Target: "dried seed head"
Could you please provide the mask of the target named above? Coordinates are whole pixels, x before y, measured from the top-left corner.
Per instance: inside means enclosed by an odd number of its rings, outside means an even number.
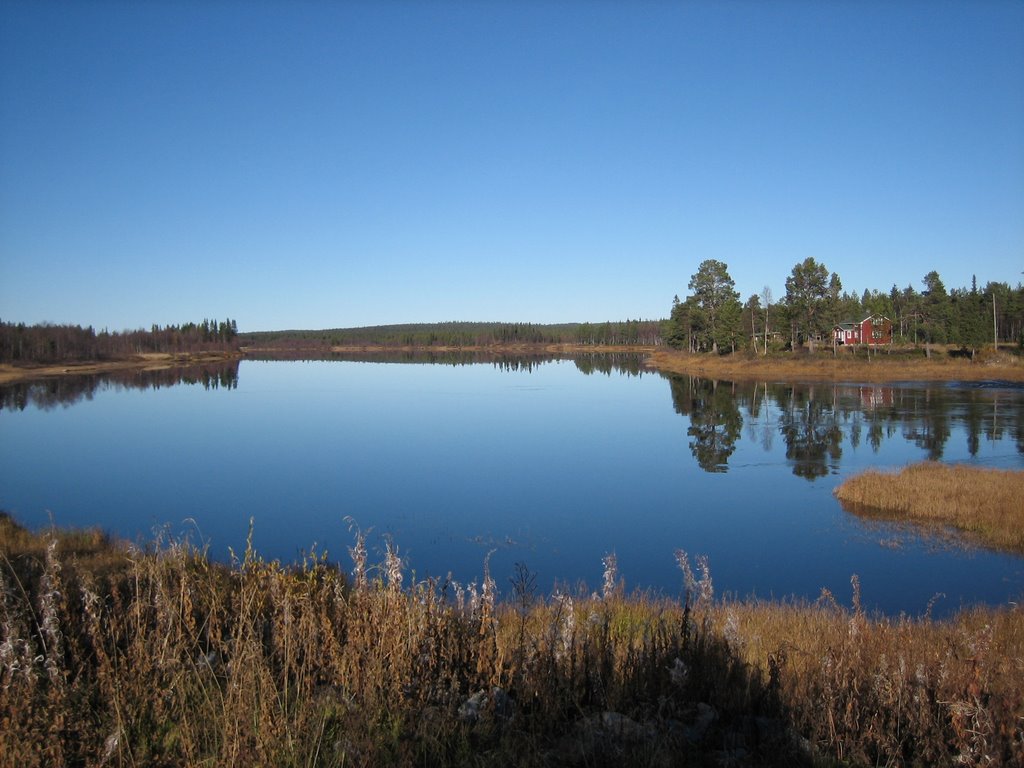
[[[618,577],[617,560],[617,555],[613,552],[605,555],[602,561],[604,567],[602,595],[604,599],[609,599],[616,594]]]
[[[571,596],[555,592],[554,599],[558,606],[560,647],[556,654],[559,658],[569,654],[572,648],[575,635],[575,626],[574,604]]]
[[[710,571],[709,562],[706,555],[701,555],[697,557],[698,568],[701,572],[701,576],[697,586],[697,591],[698,595],[697,604],[702,607],[709,608],[712,602],[714,593]]]
[[[723,632],[724,637],[728,645],[733,652],[738,652],[742,650],[744,644],[739,627],[739,618],[731,608],[728,612]]]
[[[480,607],[482,613],[489,616],[493,611],[495,602],[496,590],[496,585],[490,573],[489,564],[490,558],[496,550],[490,550],[484,560],[484,573],[481,588],[481,596]]]
[[[394,591],[400,591],[403,579],[401,560],[397,553],[397,549],[389,538],[386,542],[385,565],[385,573],[388,586]]]
[[[676,562],[682,573],[684,578],[684,587],[687,602],[689,602],[690,596],[696,593],[696,581],[690,565],[687,553],[681,549],[675,549],[675,556]]]
[[[58,684],[64,682],[60,672],[60,662],[62,658],[62,635],[60,629],[59,607],[63,597],[60,591],[60,583],[59,574],[61,567],[56,555],[57,541],[53,537],[47,545],[45,566],[40,583],[40,612],[42,620],[40,625],[44,639],[45,657],[45,668],[52,683]]]
[[[355,543],[353,547],[347,548],[354,565],[352,573],[355,587],[357,591],[363,591],[367,585],[366,568],[367,553],[364,533],[360,529],[356,528]]]

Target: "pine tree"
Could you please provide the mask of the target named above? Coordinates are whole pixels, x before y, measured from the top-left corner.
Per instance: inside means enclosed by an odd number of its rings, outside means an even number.
[[[740,332],[741,308],[738,292],[734,288],[734,282],[725,263],[714,259],[710,259],[702,262],[688,284],[689,289],[693,292],[692,297],[703,313],[707,321],[701,340],[704,347],[716,353],[722,347],[729,346],[734,349]]]

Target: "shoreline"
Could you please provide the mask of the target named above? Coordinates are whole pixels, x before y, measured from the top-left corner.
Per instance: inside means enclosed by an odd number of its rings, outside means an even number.
[[[653,352],[647,362],[648,367],[664,372],[734,380],[787,381],[925,382],[932,381],[1001,381],[1024,383],[1024,360],[1007,353],[980,355],[978,360],[950,358],[945,349],[938,349],[932,357],[908,357],[903,354],[885,354],[868,357],[853,357],[844,350],[842,355],[835,357],[829,352],[807,354],[751,358],[741,353],[719,356],[663,350]]]
[[[125,358],[94,361],[71,361],[60,364],[32,364],[24,365],[0,364],[0,385],[74,375],[91,375],[124,370],[138,370],[153,371],[240,359],[244,356],[237,352],[206,352],[202,353],[145,353]]]
[[[0,364],[0,385],[23,381],[73,375],[89,375],[121,370],[157,370],[208,363],[244,359],[250,355],[299,354],[403,354],[407,353],[533,355],[637,354],[645,356],[645,367],[662,372],[732,380],[787,381],[852,381],[875,382],[918,381],[1001,381],[1024,383],[1024,359],[1009,353],[980,352],[977,360],[950,357],[946,348],[936,349],[932,357],[924,357],[921,350],[888,352],[867,357],[853,356],[861,351],[844,350],[837,358],[827,350],[812,354],[777,353],[766,357],[752,357],[745,353],[728,355],[692,354],[650,345],[601,345],[516,343],[466,346],[428,346],[406,345],[386,348],[372,345],[334,345],[327,350],[293,349],[271,346],[245,348],[232,352],[178,353],[150,353],[112,360],[20,365]]]
[[[522,594],[511,602],[497,600],[489,573],[482,588],[428,581],[402,585],[402,562],[389,551],[382,563],[368,563],[361,532],[351,549],[354,571],[317,557],[294,569],[247,549],[243,560],[219,566],[186,540],[137,549],[96,529],[54,529],[33,533],[0,512],[0,551],[6,572],[21,587],[5,597],[6,659],[0,684],[0,710],[7,716],[0,743],[11,764],[102,764],[117,747],[139,764],[265,764],[468,765],[675,765],[801,766],[955,764],[981,740],[996,764],[1020,764],[1024,635],[1024,613],[1017,604],[963,607],[950,618],[879,616],[863,611],[858,577],[851,577],[852,602],[840,601],[825,589],[817,602],[743,600],[715,596],[708,568],[695,579],[685,552],[676,553],[688,595],[672,598],[627,591],[606,562],[604,592],[536,592],[524,566]],[[899,739],[885,739],[864,723],[902,723]]]

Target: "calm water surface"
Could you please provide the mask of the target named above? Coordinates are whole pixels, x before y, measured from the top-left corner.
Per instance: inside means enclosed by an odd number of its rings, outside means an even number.
[[[0,506],[28,525],[97,525],[130,538],[148,540],[160,529],[207,544],[215,558],[242,551],[251,517],[256,547],[264,557],[292,561],[315,545],[347,568],[352,520],[379,550],[390,536],[416,578],[451,575],[461,582],[480,580],[488,551],[492,576],[504,587],[519,561],[535,572],[541,589],[600,585],[602,556],[614,552],[627,587],[678,594],[682,580],[672,558],[675,548],[709,556],[717,594],[817,597],[824,587],[849,603],[851,575],[860,576],[865,604],[889,612],[922,613],[936,592],[941,614],[978,600],[995,604],[1018,600],[1024,590],[1024,559],[918,535],[911,529],[861,519],[842,510],[831,492],[845,477],[871,466],[894,467],[928,458],[1006,468],[1024,468],[1024,390],[1010,386],[774,384],[715,382],[643,372],[636,362],[620,367],[596,359],[450,365],[343,361],[253,361],[186,374],[135,374],[119,383],[99,378],[57,381],[0,390]]]

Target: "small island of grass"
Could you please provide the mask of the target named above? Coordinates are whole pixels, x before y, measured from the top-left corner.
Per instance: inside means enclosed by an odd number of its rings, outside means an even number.
[[[847,480],[836,489],[835,496],[854,513],[937,526],[950,526],[975,538],[986,546],[1018,554],[1024,554],[1024,472],[924,462],[906,467],[896,473],[870,470]]]

